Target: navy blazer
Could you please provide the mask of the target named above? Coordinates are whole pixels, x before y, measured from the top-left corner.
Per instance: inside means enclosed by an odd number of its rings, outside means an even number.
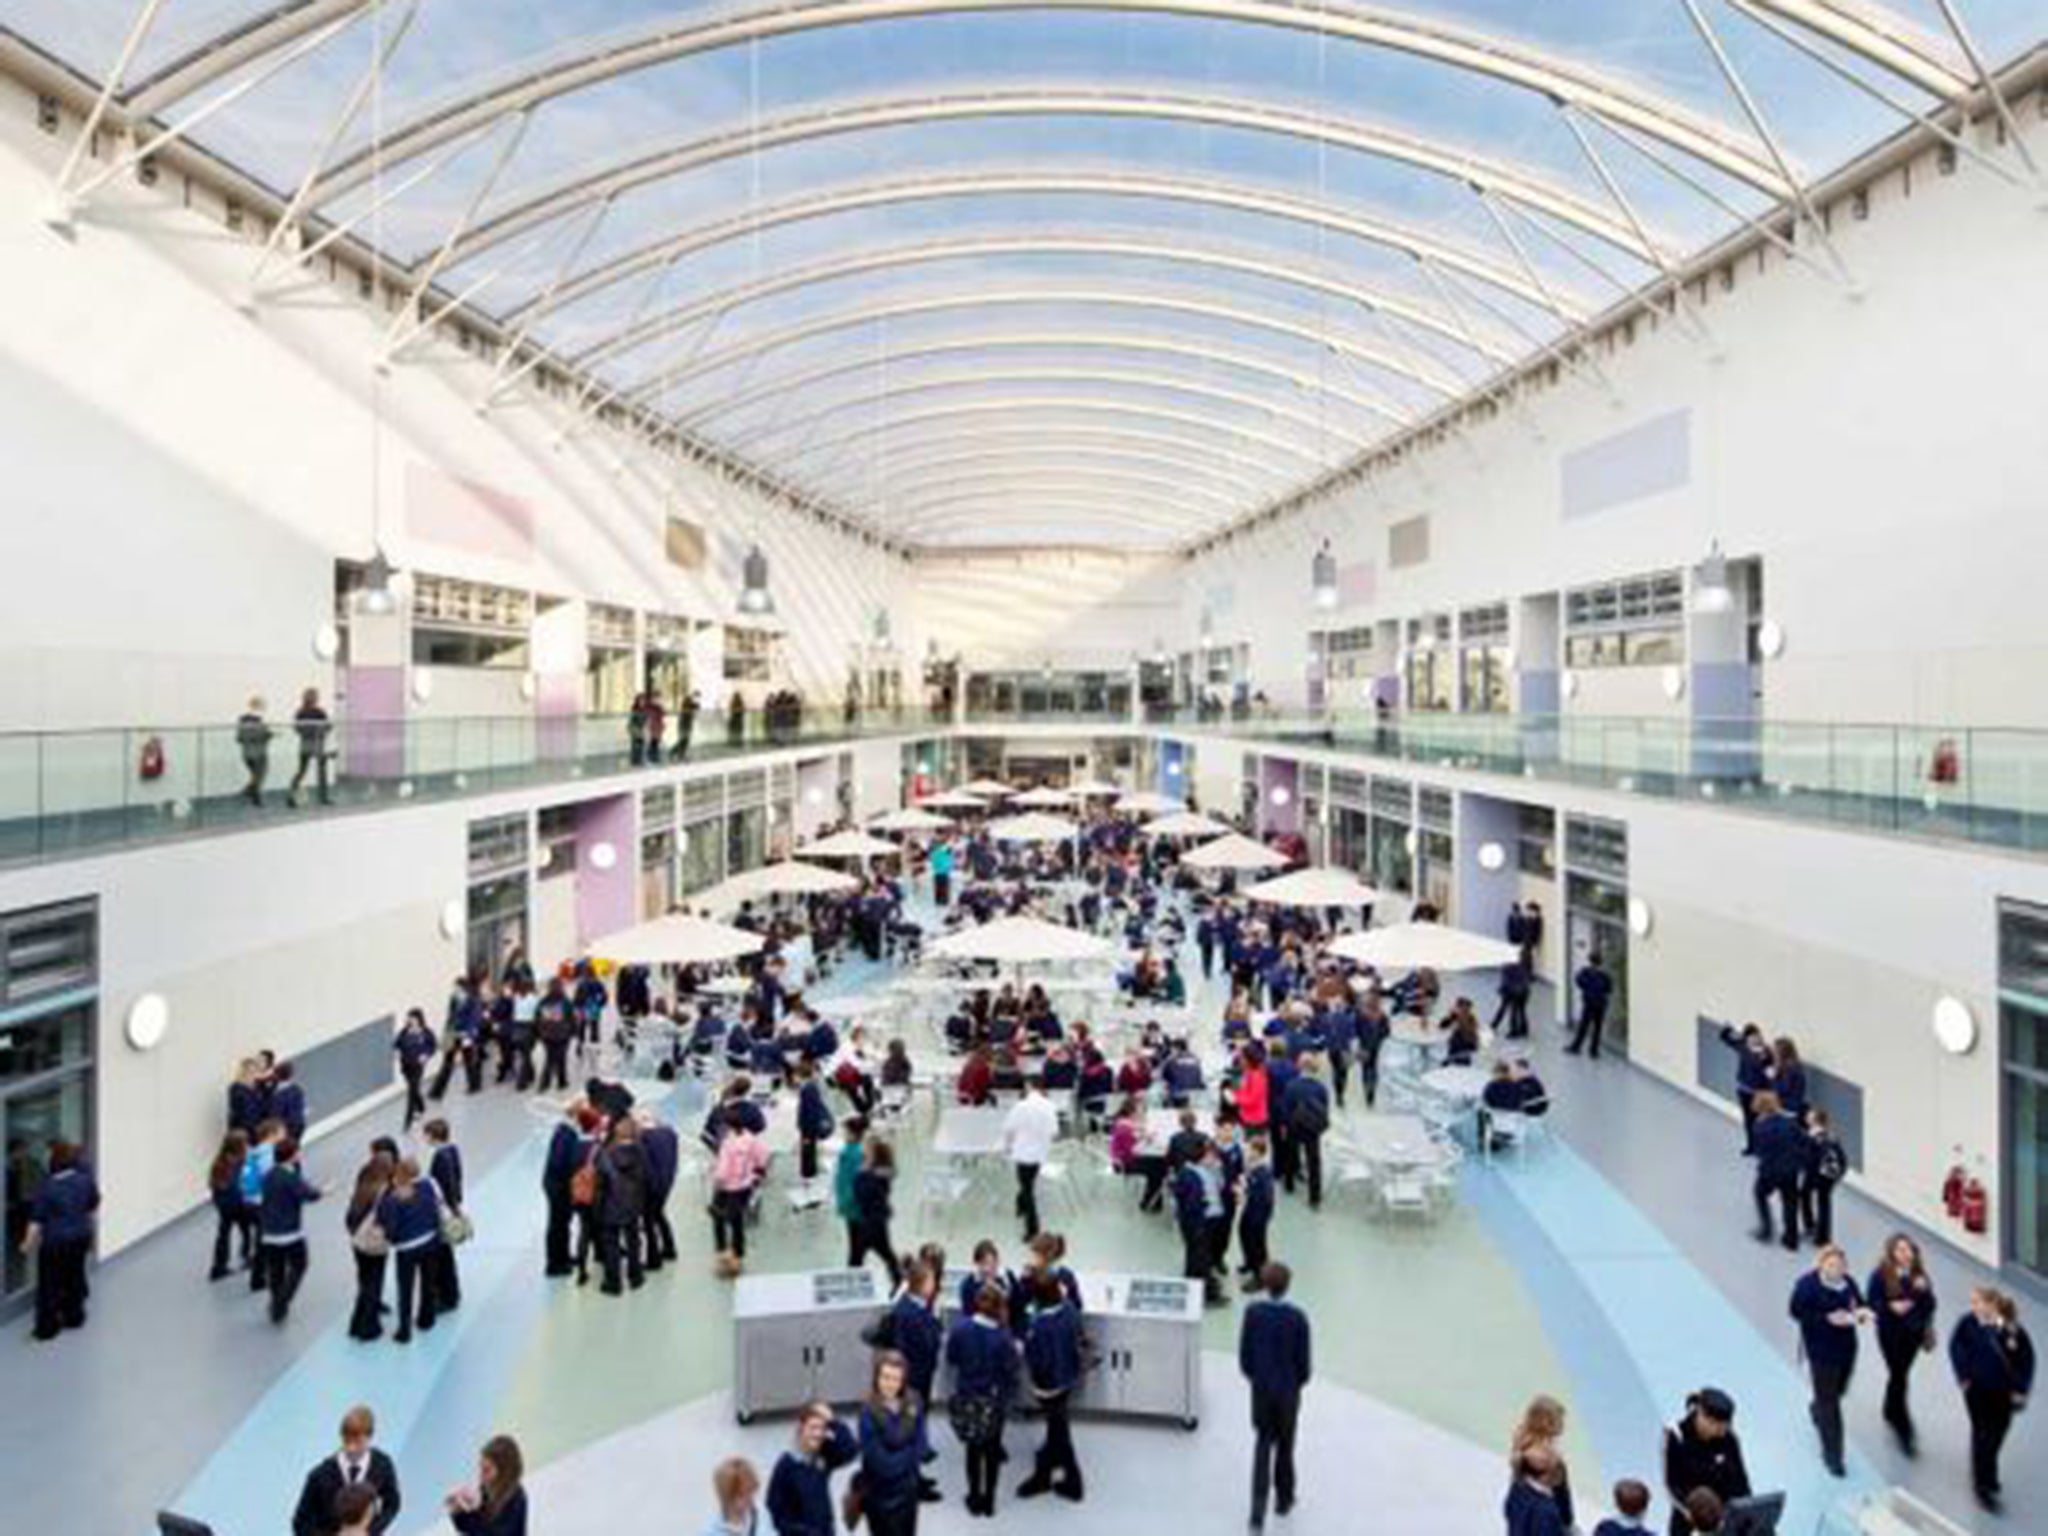
[[[428,1174],[443,1200],[451,1208],[460,1210],[463,1204],[465,1187],[463,1162],[459,1148],[452,1144],[436,1147],[430,1160]]]
[[[303,1239],[303,1207],[321,1197],[321,1192],[307,1181],[296,1164],[273,1166],[264,1177],[259,1220],[261,1235],[264,1243],[283,1244]]]
[[[896,1513],[913,1509],[919,1503],[923,1460],[928,1443],[925,1411],[921,1403],[912,1403],[898,1413],[886,1413],[867,1405],[860,1412],[860,1449],[866,1505],[869,1510]]]
[[[2032,1342],[2022,1327],[2007,1329],[1983,1325],[1972,1312],[1963,1314],[1952,1333],[1949,1348],[1951,1364],[1960,1384],[1967,1391],[2028,1395],[2032,1391],[2036,1362]]]
[[[929,1401],[944,1342],[944,1330],[935,1310],[906,1293],[897,1299],[887,1317],[886,1327],[889,1345],[905,1357],[910,1385],[920,1398]]]
[[[649,1199],[655,1206],[664,1205],[676,1182],[680,1159],[678,1134],[674,1127],[662,1122],[657,1122],[641,1129],[639,1140],[647,1165]]]
[[[1058,1396],[1072,1391],[1080,1382],[1082,1371],[1081,1329],[1078,1312],[1063,1300],[1052,1307],[1032,1307],[1024,1348],[1025,1357],[1033,1387],[1041,1396]]]
[[[523,1488],[514,1491],[509,1499],[494,1514],[481,1510],[451,1513],[450,1522],[461,1536],[527,1536],[527,1503]]]
[[[1852,1367],[1858,1351],[1858,1335],[1856,1327],[1843,1327],[1829,1320],[1831,1314],[1840,1310],[1861,1308],[1865,1301],[1853,1280],[1846,1277],[1840,1290],[1827,1286],[1816,1271],[1803,1274],[1792,1290],[1788,1311],[1800,1328],[1805,1355],[1814,1366]]]
[[[834,1419],[816,1461],[786,1451],[776,1463],[768,1485],[765,1506],[777,1536],[837,1536],[838,1526],[829,1483],[833,1472],[854,1460],[860,1452],[853,1434],[845,1424]]]
[[[93,1215],[100,1205],[100,1192],[89,1169],[76,1165],[43,1179],[31,1203],[30,1218],[39,1228],[42,1241],[52,1245],[88,1243],[93,1235]]]
[[[1247,1307],[1241,1324],[1239,1354],[1241,1372],[1251,1386],[1255,1400],[1263,1398],[1284,1403],[1295,1403],[1311,1378],[1311,1328],[1306,1314],[1291,1302],[1262,1299]]]
[[[1787,1112],[1763,1116],[1755,1123],[1752,1136],[1759,1180],[1769,1183],[1791,1183],[1796,1181],[1806,1168],[1808,1137],[1796,1119]]]
[[[1006,1404],[1014,1394],[1018,1375],[1018,1350],[1012,1335],[994,1322],[971,1314],[956,1320],[946,1342],[946,1359],[954,1374],[954,1397],[993,1397]]]
[[[1240,1229],[1263,1230],[1271,1221],[1276,1204],[1274,1175],[1270,1163],[1253,1166],[1245,1176]]]
[[[1503,1506],[1506,1536],[1567,1536],[1567,1528],[1557,1500],[1553,1495],[1523,1479],[1517,1479],[1510,1488]]]

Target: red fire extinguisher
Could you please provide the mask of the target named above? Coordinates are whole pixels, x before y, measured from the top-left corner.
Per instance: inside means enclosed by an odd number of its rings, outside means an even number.
[[[1962,1162],[1958,1161],[1948,1169],[1942,1188],[1942,1202],[1948,1216],[1952,1219],[1958,1219],[1962,1216],[1965,1186],[1968,1180],[1967,1172]]]
[[[1973,1175],[1965,1183],[1961,1199],[1961,1218],[1966,1232],[1975,1235],[1980,1235],[1986,1232],[1988,1224],[1988,1192],[1982,1179]]]

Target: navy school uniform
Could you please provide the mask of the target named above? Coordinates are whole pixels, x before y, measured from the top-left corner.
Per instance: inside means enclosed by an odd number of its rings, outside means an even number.
[[[944,1329],[935,1310],[907,1293],[898,1297],[887,1317],[885,1326],[888,1345],[902,1354],[906,1361],[909,1386],[922,1401],[930,1401],[944,1342]]]
[[[961,1281],[958,1292],[961,1312],[965,1319],[975,1317],[979,1294],[989,1285],[995,1285],[1008,1300],[1017,1296],[1017,1282],[1014,1274],[1004,1271],[987,1280],[977,1271],[971,1271]]]
[[[1031,1307],[1023,1352],[1034,1388],[1042,1395],[1051,1396],[1070,1392],[1081,1382],[1082,1370],[1081,1315],[1064,1298],[1057,1305]]]
[[[921,1498],[922,1468],[928,1443],[926,1415],[922,1403],[906,1403],[900,1411],[888,1412],[867,1405],[861,1409],[859,1437],[865,1508],[871,1512],[900,1515],[916,1508]]]
[[[946,1340],[945,1357],[954,1374],[954,1396],[992,1397],[1005,1405],[1014,1397],[1019,1373],[1019,1350],[1012,1336],[992,1321],[970,1312],[955,1322]]]
[[[294,1080],[277,1084],[271,1098],[271,1114],[285,1125],[288,1134],[295,1140],[303,1140],[307,1121],[307,1104],[303,1087]]]
[[[459,1148],[451,1144],[436,1147],[429,1162],[428,1176],[447,1205],[459,1211],[464,1203],[465,1184],[463,1163]]]
[[[1854,1365],[1858,1349],[1858,1329],[1839,1326],[1829,1321],[1829,1315],[1840,1310],[1862,1308],[1865,1300],[1853,1280],[1845,1276],[1840,1289],[1824,1284],[1817,1272],[1807,1272],[1795,1283],[1789,1305],[1790,1315],[1799,1325],[1805,1358],[1813,1365],[1837,1369],[1846,1374]]]
[[[836,1536],[838,1524],[830,1487],[831,1474],[855,1460],[860,1449],[850,1428],[835,1419],[815,1461],[788,1450],[779,1458],[771,1474],[766,1497],[766,1508],[777,1536]]]
[[[321,1198],[321,1192],[306,1180],[296,1164],[273,1166],[264,1178],[259,1218],[261,1235],[265,1245],[280,1245],[304,1240],[303,1211],[305,1205]]]
[[[800,1137],[821,1141],[830,1137],[836,1123],[819,1081],[814,1078],[804,1083],[799,1092],[797,1106],[797,1124]]]
[[[255,1085],[238,1081],[229,1085],[227,1096],[227,1125],[230,1130],[241,1130],[254,1139],[256,1128],[262,1117],[262,1096]]]
[[[1503,1507],[1506,1536],[1567,1536],[1567,1528],[1557,1501],[1553,1495],[1525,1479],[1517,1479],[1510,1488]]]
[[[639,1141],[647,1162],[649,1203],[655,1206],[665,1204],[675,1185],[679,1168],[679,1138],[675,1128],[664,1123],[657,1122],[640,1130]]]

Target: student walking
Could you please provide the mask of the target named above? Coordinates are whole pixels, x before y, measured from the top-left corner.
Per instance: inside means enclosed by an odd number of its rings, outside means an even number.
[[[1841,1404],[1852,1377],[1858,1350],[1857,1329],[1873,1320],[1860,1291],[1847,1272],[1846,1256],[1839,1247],[1831,1245],[1820,1250],[1815,1269],[1799,1279],[1792,1292],[1788,1310],[1798,1327],[1812,1385],[1811,1417],[1821,1441],[1824,1465],[1837,1478],[1846,1476],[1844,1433]]]
[[[286,796],[288,804],[298,805],[302,786],[309,771],[314,773],[319,803],[324,806],[333,804],[330,781],[331,750],[329,744],[331,718],[321,705],[318,689],[308,688],[302,692],[300,705],[293,718],[293,729],[297,737],[299,752],[297,767]]]
[[[853,1186],[854,1219],[850,1224],[849,1268],[861,1268],[869,1255],[880,1256],[887,1270],[892,1288],[901,1284],[901,1267],[890,1234],[892,1188],[896,1162],[891,1144],[878,1137],[867,1139],[862,1166]]]
[[[288,1319],[290,1307],[308,1267],[308,1251],[303,1225],[304,1205],[321,1199],[324,1192],[304,1177],[299,1164],[299,1145],[287,1136],[275,1143],[274,1162],[263,1178],[260,1212],[261,1248],[271,1321],[280,1326]]]
[[[268,773],[269,745],[274,733],[266,718],[266,701],[260,696],[252,696],[236,725],[236,741],[247,777],[240,797],[251,805],[261,807],[263,787]]]
[[[1028,1083],[1023,1097],[1008,1111],[1003,1128],[1003,1139],[1014,1168],[1017,1190],[1015,1209],[1023,1224],[1026,1242],[1037,1235],[1040,1224],[1036,1190],[1040,1170],[1049,1157],[1058,1132],[1058,1112],[1038,1085]]]
[[[1240,1327],[1239,1368],[1249,1385],[1255,1442],[1249,1527],[1255,1532],[1263,1529],[1270,1491],[1276,1512],[1285,1519],[1298,1497],[1294,1451],[1302,1395],[1311,1380],[1311,1327],[1305,1312],[1288,1300],[1292,1272],[1282,1263],[1266,1263],[1256,1278],[1265,1296],[1247,1307]]]
[[[386,1152],[375,1150],[359,1172],[343,1214],[343,1225],[350,1239],[355,1271],[356,1291],[348,1329],[349,1337],[359,1342],[372,1342],[382,1337],[383,1287],[389,1263],[389,1241],[376,1219],[379,1205],[391,1186],[396,1161]]]
[[[427,1113],[428,1107],[423,1088],[425,1073],[438,1044],[420,1008],[408,1009],[404,1024],[394,1037],[393,1048],[406,1092],[402,1130],[409,1132],[416,1120]]]
[[[1991,1287],[1977,1287],[1972,1291],[1969,1311],[1959,1319],[1949,1341],[1949,1355],[1971,1424],[1972,1481],[1978,1503],[1988,1511],[1997,1512],[2003,1505],[1998,1458],[2015,1416],[2024,1407],[2033,1387],[2036,1361],[2032,1342],[2019,1320],[2016,1303],[2008,1294]]]
[[[1918,1244],[1905,1233],[1896,1233],[1887,1239],[1881,1259],[1868,1278],[1864,1297],[1876,1318],[1875,1332],[1887,1374],[1883,1414],[1906,1456],[1916,1453],[1916,1433],[1908,1398],[1911,1371],[1921,1353],[1934,1349],[1936,1298]]]
[[[767,1170],[769,1156],[763,1141],[743,1123],[730,1126],[719,1142],[712,1173],[712,1222],[715,1250],[729,1273],[737,1274],[746,1257],[746,1226],[753,1193]]]
[[[1775,1196],[1782,1219],[1783,1231],[1779,1240],[1788,1251],[1799,1247],[1800,1217],[1799,1183],[1807,1164],[1809,1142],[1799,1123],[1782,1105],[1773,1091],[1758,1092],[1754,1101],[1756,1117],[1752,1132],[1755,1160],[1753,1194],[1758,1220],[1756,1240],[1767,1243],[1773,1240],[1771,1201]]]
[[[240,1264],[246,1268],[251,1263],[255,1245],[256,1226],[240,1191],[242,1171],[249,1154],[250,1140],[245,1130],[228,1131],[210,1168],[208,1177],[209,1197],[218,1219],[208,1280],[217,1281],[230,1276],[230,1256],[239,1248]]]

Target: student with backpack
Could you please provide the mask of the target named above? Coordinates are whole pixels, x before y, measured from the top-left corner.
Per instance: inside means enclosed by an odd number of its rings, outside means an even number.
[[[1806,1165],[1801,1175],[1800,1196],[1804,1223],[1815,1244],[1824,1248],[1832,1243],[1832,1214],[1834,1190],[1848,1172],[1848,1157],[1844,1147],[1834,1134],[1829,1117],[1823,1109],[1811,1108],[1806,1113],[1806,1128],[1809,1144],[1806,1150]]]

